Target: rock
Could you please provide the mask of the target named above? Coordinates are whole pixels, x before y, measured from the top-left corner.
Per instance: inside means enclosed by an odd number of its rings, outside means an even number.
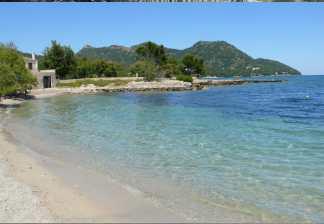
[[[154,81],[148,82],[142,81],[132,82],[128,83],[127,88],[129,90],[138,90],[142,91],[149,90],[168,90],[166,91],[175,90],[187,90],[191,89],[192,85],[191,83],[187,82],[180,81],[176,80],[163,80],[161,81]]]

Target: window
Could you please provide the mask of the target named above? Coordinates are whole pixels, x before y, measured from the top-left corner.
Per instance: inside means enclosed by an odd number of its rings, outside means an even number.
[[[28,67],[31,71],[33,68],[32,63],[28,63]]]

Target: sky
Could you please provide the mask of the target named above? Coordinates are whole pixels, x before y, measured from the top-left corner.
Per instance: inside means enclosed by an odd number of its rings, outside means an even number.
[[[87,44],[95,47],[108,46],[114,44],[129,46],[150,40],[168,47],[182,49],[192,46],[196,42],[201,40],[210,41],[223,40],[232,44],[253,57],[273,59],[289,65],[308,75],[324,74],[324,3],[206,3],[202,4],[192,3],[103,3],[4,3],[0,5],[0,42],[6,42],[13,41],[21,51],[42,53],[45,48],[50,45],[51,40],[56,40],[63,44],[71,46],[76,52]]]

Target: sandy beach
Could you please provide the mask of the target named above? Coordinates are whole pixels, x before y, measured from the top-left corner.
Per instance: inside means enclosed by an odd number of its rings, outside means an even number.
[[[7,141],[2,130],[0,130],[0,161],[1,159],[0,168],[0,180],[1,184],[0,205],[0,222],[49,222],[54,221],[53,217],[40,199],[39,191],[36,186],[32,187],[18,180],[21,174],[29,170],[33,173],[38,172],[44,173],[44,171],[39,170],[39,169],[30,158],[18,153],[15,146]]]
[[[0,146],[1,150],[0,154],[2,163],[1,164],[1,188],[2,186],[0,220],[2,222],[47,222],[64,220],[73,221],[72,217],[81,217],[85,214],[89,214],[98,215],[98,209],[85,198],[75,189],[65,186],[55,175],[51,174],[48,170],[32,157],[18,150],[17,146],[8,140],[8,136],[1,129],[0,136]]]

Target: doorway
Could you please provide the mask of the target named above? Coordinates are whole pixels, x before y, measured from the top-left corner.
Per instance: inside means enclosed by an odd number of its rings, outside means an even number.
[[[43,79],[43,88],[51,88],[51,77],[49,76],[44,76]]]
[[[33,69],[33,64],[32,63],[28,63],[28,67],[30,71],[31,70]]]

